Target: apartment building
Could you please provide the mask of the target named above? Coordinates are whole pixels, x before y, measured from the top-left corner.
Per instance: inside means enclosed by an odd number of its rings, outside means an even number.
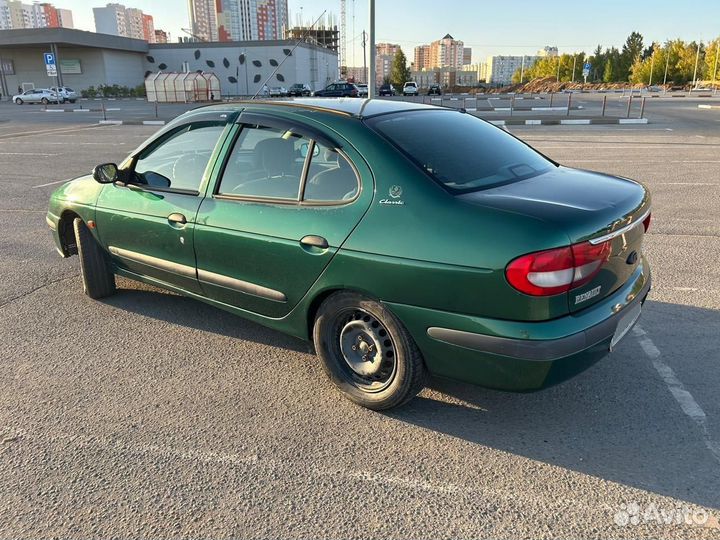
[[[414,67],[417,71],[447,68],[452,68],[457,70],[461,70],[463,65],[471,64],[472,50],[469,48],[464,47],[464,43],[459,40],[455,40],[449,33],[441,39],[435,41],[428,45],[421,45],[415,48],[414,53]]]
[[[69,10],[55,8],[51,3],[24,3],[20,0],[0,0],[0,30],[7,29],[36,28],[58,28],[62,27],[69,28],[73,27],[72,12]]]
[[[376,80],[380,85],[388,77],[389,79],[392,68],[392,64],[397,53],[401,48],[399,44],[385,43],[378,43],[376,46]]]
[[[97,33],[114,35],[136,39],[140,39],[153,43],[155,38],[153,17],[137,8],[126,8],[124,5],[116,3],[110,3],[103,7],[97,7],[93,9],[96,31]]]
[[[288,5],[287,0],[217,0],[215,4],[219,41],[274,40],[284,39],[285,33],[289,27],[288,20]]]
[[[516,71],[529,68],[538,60],[539,56],[513,56],[499,55],[497,56],[489,56],[487,59],[487,82],[492,84],[501,85],[511,84],[513,75]]]

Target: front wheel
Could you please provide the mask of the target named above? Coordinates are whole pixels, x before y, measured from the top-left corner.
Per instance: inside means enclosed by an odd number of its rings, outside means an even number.
[[[100,246],[85,224],[80,218],[76,218],[73,223],[81,269],[81,274],[84,292],[91,298],[97,299],[109,296],[115,293],[116,289],[115,278],[111,270],[109,258]]]
[[[15,103],[18,105],[22,105],[24,103],[22,99],[20,98],[16,98]]]
[[[380,303],[355,293],[341,292],[328,297],[320,307],[314,326],[313,337],[316,350],[322,361],[323,367],[330,379],[351,401],[373,410],[384,410],[404,404],[411,399],[423,388],[425,379],[425,366],[420,352],[412,338],[400,321]]]

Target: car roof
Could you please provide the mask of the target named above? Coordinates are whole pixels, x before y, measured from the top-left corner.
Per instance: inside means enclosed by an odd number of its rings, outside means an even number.
[[[210,105],[200,108],[205,110],[215,108],[225,111],[234,109],[239,110],[249,107],[260,106],[265,109],[270,108],[276,108],[280,110],[287,110],[291,109],[295,112],[314,112],[323,111],[331,113],[335,113],[362,119],[384,114],[407,111],[426,110],[438,110],[439,108],[435,106],[409,102],[374,99],[346,98],[299,98],[285,101],[246,100],[219,105]]]

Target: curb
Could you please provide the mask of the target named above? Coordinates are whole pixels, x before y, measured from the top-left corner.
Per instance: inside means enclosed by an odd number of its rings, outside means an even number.
[[[713,105],[703,104],[699,104],[698,107],[698,109],[720,109],[720,105]]]
[[[122,125],[124,121],[116,120],[100,120],[98,123],[101,125]]]
[[[617,118],[611,119],[605,118],[603,119],[562,119],[544,120],[540,119],[514,120],[487,120],[492,124],[498,126],[529,125],[609,125],[632,124],[648,124],[648,118]]]

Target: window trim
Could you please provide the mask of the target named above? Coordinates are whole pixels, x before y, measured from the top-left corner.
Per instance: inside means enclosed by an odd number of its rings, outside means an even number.
[[[229,149],[223,158],[211,195],[213,199],[229,201],[304,207],[339,207],[353,203],[361,196],[363,189],[363,183],[357,167],[341,147],[323,134],[312,127],[282,118],[253,113],[248,113],[240,116],[236,123],[240,128],[229,145]],[[304,164],[297,197],[293,199],[276,197],[227,194],[219,192],[227,165],[239,139],[245,129],[256,129],[260,127],[265,127],[279,129],[293,129],[299,127],[297,133],[308,139],[310,144]],[[334,201],[303,201],[308,173],[316,142],[324,143],[317,140],[311,133],[319,133],[321,138],[328,142],[327,146],[333,149],[350,164],[355,176],[358,189],[353,199]],[[260,122],[247,123],[243,119],[248,117],[253,121],[257,118]],[[276,125],[268,125],[264,119],[268,119]]]

